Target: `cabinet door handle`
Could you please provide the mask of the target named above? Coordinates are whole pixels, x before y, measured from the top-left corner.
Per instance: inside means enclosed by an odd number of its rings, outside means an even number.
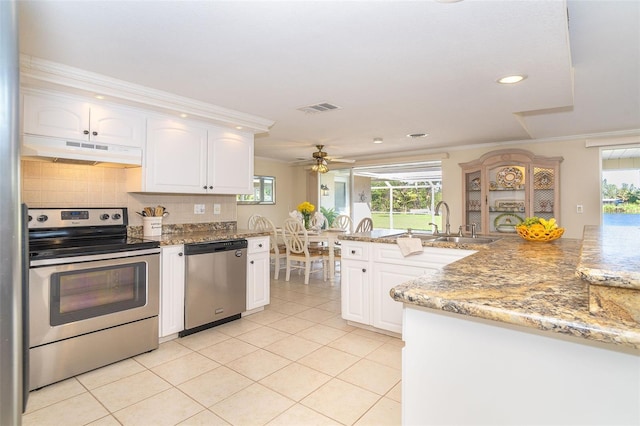
[[[98,135],[97,131],[93,131],[92,134],[93,136],[97,136]]]
[[[356,254],[356,251],[355,250],[351,250],[351,254],[354,255]]]
[[[366,273],[366,269],[364,267],[362,270],[363,273]]]
[[[263,247],[263,244],[259,244],[258,247],[261,248]]]
[[[88,130],[84,130],[83,133],[83,134],[88,135],[89,133],[89,131]]]
[[[177,254],[179,255],[178,256],[182,257],[183,255],[183,253],[181,252]]]
[[[213,186],[209,186],[209,189],[213,189]]]
[[[253,260],[249,262],[251,263],[249,264],[252,264],[253,266],[254,262]]]
[[[204,188],[202,189],[205,189],[206,191],[207,187],[206,185],[202,187]]]

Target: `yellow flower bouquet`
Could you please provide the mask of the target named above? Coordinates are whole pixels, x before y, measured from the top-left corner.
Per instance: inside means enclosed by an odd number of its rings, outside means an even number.
[[[308,201],[304,201],[297,206],[297,210],[302,214],[304,222],[305,229],[309,229],[310,227],[310,221],[311,215],[314,211],[315,210],[315,206],[309,202]]]

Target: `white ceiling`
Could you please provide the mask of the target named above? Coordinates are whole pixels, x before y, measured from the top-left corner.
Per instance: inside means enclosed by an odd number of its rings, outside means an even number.
[[[640,1],[592,0],[540,0],[514,1],[466,0],[455,3],[431,1],[256,1],[19,1],[20,49],[22,53],[229,108],[276,121],[268,133],[256,136],[256,155],[290,161],[310,157],[318,143],[332,156],[358,159],[407,155],[419,152],[441,152],[457,146],[497,142],[559,138],[575,135],[640,135]],[[318,114],[304,114],[298,107],[328,101],[342,109]],[[495,83],[496,78],[513,73],[524,73],[529,77],[518,85],[506,86]],[[429,133],[427,138],[409,139],[407,133]],[[385,143],[373,145],[373,137],[382,137]]]

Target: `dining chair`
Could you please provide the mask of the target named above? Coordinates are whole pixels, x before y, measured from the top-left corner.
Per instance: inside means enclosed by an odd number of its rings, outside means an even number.
[[[311,227],[314,229],[320,230],[329,228],[329,226],[327,218],[321,213],[320,212],[316,212],[312,217],[311,222]]]
[[[255,230],[256,221],[262,216],[258,214],[254,214],[250,216],[248,220],[248,229],[251,230]]]
[[[341,229],[349,232],[353,232],[353,225],[350,216],[346,215],[338,215],[334,220],[333,225],[332,223],[332,228],[337,229]]]
[[[364,217],[358,224],[355,231],[356,233],[363,232],[368,232],[372,230],[373,230],[373,223],[371,218],[367,217]]]
[[[279,279],[279,271],[284,267],[281,261],[286,259],[286,245],[280,240],[278,232],[272,221],[265,217],[259,217],[255,223],[255,230],[261,230],[270,232],[270,259],[273,260],[274,266],[274,279]]]
[[[325,282],[327,278],[327,262],[325,256],[321,250],[315,250],[309,247],[309,241],[307,232],[301,222],[292,218],[287,218],[284,223],[282,232],[286,248],[286,281],[290,280],[291,267],[300,269],[304,268],[305,274],[304,283],[309,285],[309,278],[311,271],[312,262],[317,261],[321,261],[323,268],[323,274]],[[299,266],[293,265],[293,262],[298,262],[304,264],[304,266]]]

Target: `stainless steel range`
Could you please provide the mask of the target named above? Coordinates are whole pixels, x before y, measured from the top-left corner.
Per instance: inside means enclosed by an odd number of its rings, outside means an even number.
[[[158,330],[160,251],[159,242],[127,237],[127,208],[33,208],[28,210],[29,248],[29,332],[30,373],[29,386],[30,390],[154,349],[158,347]]]

